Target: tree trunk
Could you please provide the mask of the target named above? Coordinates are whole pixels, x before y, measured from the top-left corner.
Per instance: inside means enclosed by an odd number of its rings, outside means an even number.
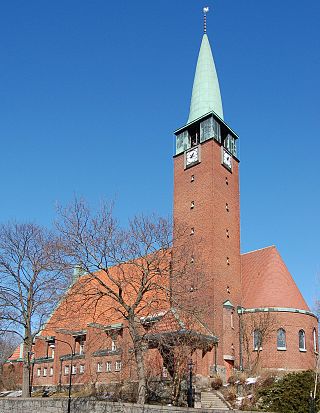
[[[23,364],[22,384],[22,397],[30,397],[30,367],[28,361],[29,360],[24,359]]]
[[[131,337],[133,342],[135,358],[137,370],[138,382],[138,395],[137,404],[145,404],[146,398],[146,379],[144,361],[144,344],[137,330],[139,330],[135,324],[135,320],[129,320],[129,329]]]
[[[135,349],[135,355],[137,367],[138,383],[138,398],[137,403],[140,404],[145,404],[146,398],[146,379],[145,375],[144,358],[143,350],[141,347],[141,342],[137,349]]]
[[[30,355],[32,348],[32,341],[30,328],[25,328],[25,337],[23,347],[23,364],[22,385],[22,397],[30,397],[31,395],[30,387],[31,371]]]

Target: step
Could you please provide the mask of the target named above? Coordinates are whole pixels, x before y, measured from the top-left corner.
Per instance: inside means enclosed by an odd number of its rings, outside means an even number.
[[[225,411],[229,411],[230,410],[226,403],[218,396],[215,393],[211,392],[201,392],[201,407],[209,409],[217,409]]]

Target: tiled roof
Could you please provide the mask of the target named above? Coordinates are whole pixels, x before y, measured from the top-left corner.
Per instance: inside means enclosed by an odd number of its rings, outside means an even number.
[[[8,361],[11,361],[16,360],[20,358],[20,347],[21,345],[19,344],[12,354],[8,359]]]
[[[293,308],[304,310],[310,310],[293,279],[275,246],[271,246],[262,249],[242,254],[241,258],[242,294],[242,306],[245,308],[280,307]]]

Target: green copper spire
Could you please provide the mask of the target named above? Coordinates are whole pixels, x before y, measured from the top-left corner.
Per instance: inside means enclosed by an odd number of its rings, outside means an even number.
[[[219,85],[217,74],[209,41],[206,31],[206,20],[205,18],[204,32],[198,58],[194,80],[189,115],[187,124],[213,110],[219,117],[223,119],[223,111]]]

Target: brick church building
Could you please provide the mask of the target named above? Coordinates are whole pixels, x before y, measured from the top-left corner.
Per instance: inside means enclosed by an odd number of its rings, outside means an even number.
[[[175,131],[176,149],[173,157],[174,167],[174,221],[187,224],[190,237],[201,246],[201,257],[207,282],[206,291],[199,301],[199,307],[205,302],[208,307],[204,318],[193,327],[205,344],[196,346],[192,354],[195,372],[203,376],[208,376],[217,372],[224,377],[230,376],[235,369],[255,369],[289,370],[315,369],[318,350],[318,320],[310,310],[275,246],[270,246],[240,254],[239,158],[237,150],[238,135],[224,120],[222,102],[217,74],[205,26],[195,73],[189,115],[186,124]],[[89,310],[74,312],[66,300],[60,303],[47,325],[35,340],[33,360],[33,386],[67,384],[71,368],[74,384],[93,382],[105,383],[134,377],[134,366],[129,363],[130,341],[125,321],[120,319],[95,322]],[[148,319],[159,325],[166,325],[166,320],[174,319],[181,331],[185,331],[182,315],[169,306],[156,314],[146,314],[144,321]],[[157,369],[164,374],[166,365],[162,356],[150,345],[149,356],[154,373]],[[67,314],[66,321],[57,329],[52,328],[62,310]],[[10,359],[12,364],[21,360],[22,352],[17,351]],[[76,354],[72,357],[71,352],[74,347]]]

